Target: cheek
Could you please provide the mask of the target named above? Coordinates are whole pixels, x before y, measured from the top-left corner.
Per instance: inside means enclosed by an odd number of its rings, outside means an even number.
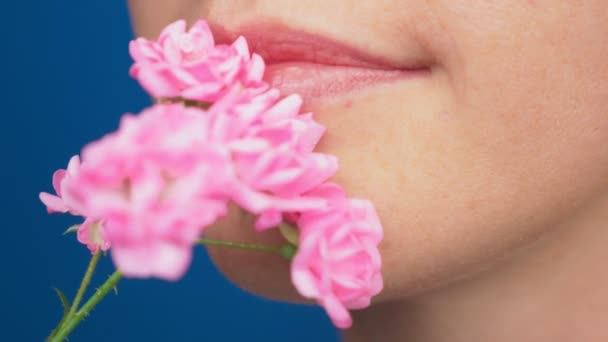
[[[608,47],[594,42],[591,24],[562,25],[557,7],[543,18],[536,18],[529,12],[511,13],[500,20],[482,10],[472,18],[460,13],[452,18],[448,13],[442,23],[453,38],[449,51],[434,50],[445,56],[430,81],[411,85],[392,85],[373,93],[343,102],[310,108],[329,130],[318,150],[336,155],[340,161],[340,170],[335,180],[345,186],[351,196],[371,199],[376,205],[385,229],[385,238],[381,246],[386,289],[381,296],[384,300],[412,295],[482,271],[493,266],[556,227],[588,202],[608,188],[608,133],[608,89],[604,79],[608,72]],[[210,254],[221,270],[240,286],[259,294],[282,299],[298,298],[289,281],[289,265],[278,257],[248,252],[210,249]],[[234,214],[208,233],[213,238],[264,243],[277,243],[281,238],[273,232],[263,234],[253,233],[250,220]],[[481,25],[478,16],[493,21],[492,26]],[[566,30],[578,26],[581,32]]]
[[[522,19],[519,30],[538,33],[530,36],[523,34],[510,37],[499,32],[520,32],[514,28],[505,27],[469,38],[462,38],[457,61],[438,69],[434,80],[415,89],[395,87],[373,96],[358,99],[352,106],[315,109],[330,132],[320,148],[340,157],[341,170],[337,178],[355,196],[368,197],[376,203],[386,231],[382,249],[386,282],[385,299],[409,295],[475,274],[494,265],[555,228],[608,188],[608,134],[608,88],[603,80],[608,73],[608,46],[591,42],[598,32],[584,24],[579,24],[580,32],[563,32],[564,27],[527,27]]]

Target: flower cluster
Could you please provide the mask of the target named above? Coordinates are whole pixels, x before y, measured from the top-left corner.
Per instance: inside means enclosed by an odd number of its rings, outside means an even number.
[[[372,297],[382,290],[381,261],[377,246],[382,238],[382,226],[370,201],[348,198],[341,187],[328,181],[338,169],[337,159],[330,155],[313,151],[326,129],[314,121],[312,113],[301,113],[302,99],[297,95],[283,96],[262,80],[265,65],[261,57],[250,52],[245,39],[241,36],[231,45],[216,44],[207,23],[200,20],[187,30],[185,21],[181,20],[166,27],[155,42],[139,38],[130,43],[130,52],[135,61],[130,72],[151,95],[162,101],[136,115],[128,114],[122,118],[118,130],[84,147],[81,154],[72,158],[66,170],[59,170],[52,176],[56,195],[41,193],[40,198],[50,212],[68,213],[83,217],[84,223],[78,227],[78,240],[93,252],[109,250],[118,269],[129,277],[156,277],[171,280],[179,279],[189,267],[193,246],[204,230],[226,214],[228,203],[232,202],[256,217],[255,230],[274,229],[288,220],[297,232],[297,251],[292,261],[292,279],[295,287],[305,297],[314,299],[325,308],[335,325],[344,329],[352,324],[348,309],[360,309],[368,306]]]

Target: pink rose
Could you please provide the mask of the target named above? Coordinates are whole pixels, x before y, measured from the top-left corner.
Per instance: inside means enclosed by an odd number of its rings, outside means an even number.
[[[262,78],[265,66],[263,61],[259,55],[250,53],[245,39],[241,37],[231,45],[216,45],[211,32],[206,22],[199,19],[187,32],[185,20],[178,20],[165,28],[161,33],[157,41],[150,41],[144,38],[139,38],[131,42],[129,46],[130,53],[135,62],[130,71],[131,76],[137,79],[146,90],[153,96],[157,98],[183,98],[208,102],[212,102],[222,97],[227,89],[238,83],[248,87],[256,87],[262,84]]]
[[[257,217],[255,228],[261,230],[276,226],[285,220],[298,225],[298,251],[292,262],[292,279],[298,291],[305,297],[316,299],[327,311],[336,326],[346,328],[352,324],[348,310],[368,307],[372,297],[382,290],[381,262],[378,246],[382,238],[382,229],[373,205],[367,200],[349,199],[338,185],[326,183],[338,170],[336,157],[313,151],[326,129],[314,121],[311,113],[300,114],[302,99],[296,94],[281,99],[279,91],[262,81],[265,65],[261,57],[250,53],[246,40],[241,36],[230,45],[216,45],[210,29],[205,21],[197,21],[188,31],[184,19],[166,26],[156,41],[139,38],[131,42],[129,48],[135,62],[129,72],[153,97],[189,104],[158,104],[136,115],[123,115],[118,130],[86,146],[80,157],[73,157],[66,170],[59,170],[52,176],[56,195],[41,193],[40,198],[50,212],[66,212],[86,218],[78,230],[78,240],[94,252],[110,248],[114,262],[119,270],[130,277],[157,277],[174,281],[184,274],[190,263],[193,245],[207,227],[226,214],[228,202],[232,201]],[[207,109],[200,109],[184,99],[196,101]]]
[[[232,174],[231,164],[225,147],[211,143],[208,139],[208,118],[201,109],[187,108],[180,104],[158,105],[144,111],[137,116],[127,115],[122,119],[119,130],[85,147],[82,154],[83,163],[79,173],[64,191],[65,195],[91,216],[102,219],[105,235],[112,245],[112,257],[117,266],[125,275],[135,277],[157,277],[174,280],[182,276],[190,262],[192,247],[204,229],[226,213]]]
[[[73,156],[70,160],[68,164],[67,170],[63,169],[59,169],[53,174],[52,181],[53,187],[57,195],[53,195],[42,191],[39,195],[40,199],[47,208],[48,213],[65,213],[69,212],[74,215],[82,215],[78,211],[71,207],[69,203],[66,203],[65,199],[62,197],[63,187],[79,174],[80,166],[80,160],[78,156]]]
[[[79,209],[78,203],[72,202],[62,196],[66,188],[79,176],[81,167],[80,158],[74,155],[70,160],[68,164],[67,170],[61,169],[56,171],[53,176],[53,186],[57,195],[53,195],[43,192],[39,195],[40,199],[47,207],[48,213],[64,213],[68,212],[77,216],[85,216],[85,221],[77,228],[77,237],[78,241],[87,246],[92,254],[96,253],[99,249],[106,251],[110,248],[110,244],[105,235],[105,231],[100,221],[96,219],[88,217]]]
[[[337,160],[333,155],[311,152],[326,129],[312,120],[312,116],[299,114],[302,101],[298,95],[292,95],[281,100],[263,112],[256,120],[252,120],[243,132],[241,138],[232,140],[229,144],[238,177],[232,199],[243,208],[259,216],[255,225],[258,230],[267,229],[277,225],[282,221],[283,213],[321,208],[327,204],[324,199],[302,195],[310,190],[318,186],[335,174],[338,168]]]
[[[299,293],[308,298],[316,299],[319,304],[324,307],[334,324],[340,328],[349,328],[353,322],[347,309],[361,309],[370,305],[371,297],[379,293],[383,286],[381,271],[381,258],[378,247],[382,237],[382,228],[373,205],[368,200],[354,199],[347,199],[339,187],[332,184],[321,186],[319,195],[323,194],[332,199],[327,209],[300,213],[297,223],[299,232],[298,252],[292,261],[291,270],[292,281]]]

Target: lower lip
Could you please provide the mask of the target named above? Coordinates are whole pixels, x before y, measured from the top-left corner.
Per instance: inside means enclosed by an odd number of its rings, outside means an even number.
[[[306,100],[320,99],[354,92],[375,85],[423,77],[429,74],[429,70],[424,68],[419,69],[397,70],[364,68],[360,67],[340,66],[301,62],[303,63],[282,63],[272,64],[267,66],[264,79],[273,87],[277,88],[285,95],[297,93]]]

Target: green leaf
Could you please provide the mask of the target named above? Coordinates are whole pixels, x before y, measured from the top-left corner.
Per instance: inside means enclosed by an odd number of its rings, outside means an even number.
[[[49,339],[55,335],[62,326],[66,319],[70,309],[71,304],[67,297],[62,291],[57,288],[54,288],[54,289],[62,304],[63,312],[62,318],[60,322],[57,326],[51,333],[49,337]]]
[[[81,226],[80,224],[76,224],[76,225],[71,226],[62,234],[65,235],[72,233],[76,233],[80,227]]]
[[[54,288],[54,289],[58,296],[62,304],[64,317],[66,316],[69,311],[71,305],[70,302],[65,294],[63,294],[63,292],[57,288]]]

